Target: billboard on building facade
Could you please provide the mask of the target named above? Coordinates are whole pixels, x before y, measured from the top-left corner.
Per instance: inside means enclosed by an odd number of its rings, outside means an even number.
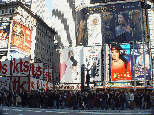
[[[144,61],[143,52],[145,51],[145,60],[146,76],[146,80],[151,80],[151,71],[150,64],[151,66],[150,61],[150,55],[148,47],[149,47],[148,44],[144,44],[144,48],[145,50],[143,50],[143,44],[141,43],[139,44],[135,44],[134,47],[134,57],[135,63],[133,60],[133,49],[131,49],[131,63],[132,61],[131,66],[132,80],[134,80],[134,63],[135,65],[135,80],[142,80],[143,82],[144,78]]]
[[[130,55],[130,44],[119,44],[113,43],[115,44],[111,44],[112,65],[112,81],[126,81],[131,80],[131,70]]]
[[[60,57],[60,82],[62,83],[66,82],[64,83],[80,83],[81,66],[82,62],[82,47],[69,47],[71,48],[66,48],[62,50]]]
[[[90,82],[97,81],[101,81],[101,46],[96,46],[94,47],[84,47],[83,53],[84,57],[84,62],[86,70],[85,75],[86,77],[88,70],[89,72],[90,78]],[[86,78],[85,79],[86,81]]]
[[[30,29],[19,22],[15,21],[13,21],[12,33],[11,42],[11,47],[15,47],[18,48],[18,49],[23,51],[29,54],[30,54],[31,42],[31,36],[32,32],[31,29]]]
[[[89,46],[94,45],[102,45],[105,43],[106,43],[110,44],[111,42],[128,43],[133,41],[133,37],[135,41],[141,42],[142,40],[142,24],[144,21],[145,20],[142,21],[142,17],[141,2],[139,1],[136,2],[130,2],[120,3],[110,4],[98,5],[90,7],[85,8],[79,11],[77,16],[80,16],[78,21],[77,28],[78,26],[77,33],[77,37],[76,35],[77,41],[77,45]],[[133,36],[133,29],[135,34]]]
[[[8,23],[4,22],[6,23],[1,23],[0,26],[0,49],[7,49],[8,48],[8,44],[10,31],[10,23]]]
[[[99,13],[94,13],[96,14],[92,14],[88,15],[87,23],[88,37],[88,46],[101,45],[102,45],[102,41],[101,37],[102,39],[101,24],[101,14]]]

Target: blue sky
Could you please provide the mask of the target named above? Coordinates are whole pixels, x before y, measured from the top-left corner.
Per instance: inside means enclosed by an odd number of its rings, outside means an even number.
[[[53,8],[52,4],[53,0],[46,0],[45,6],[47,7],[45,8],[48,8],[51,14]],[[49,18],[52,19],[52,17]]]

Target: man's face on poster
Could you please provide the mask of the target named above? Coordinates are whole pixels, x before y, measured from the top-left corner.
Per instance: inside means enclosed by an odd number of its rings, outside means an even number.
[[[120,14],[118,16],[118,22],[120,25],[125,23],[125,21],[124,17]]]
[[[104,20],[108,22],[109,20],[110,22],[113,17],[113,14],[110,12],[104,12]]]

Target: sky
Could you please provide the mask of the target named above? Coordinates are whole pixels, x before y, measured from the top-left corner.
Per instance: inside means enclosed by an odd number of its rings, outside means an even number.
[[[51,14],[53,8],[52,4],[53,0],[46,0],[45,6],[47,7],[45,8],[48,8]],[[49,18],[52,20],[52,17]]]

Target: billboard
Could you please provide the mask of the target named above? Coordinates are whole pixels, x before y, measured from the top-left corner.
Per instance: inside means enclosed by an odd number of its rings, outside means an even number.
[[[135,72],[135,80],[144,80],[144,64],[143,49],[143,45],[142,43],[138,44],[140,43],[134,45],[134,58],[135,62],[133,62],[133,49],[131,49],[131,63],[132,61],[131,65],[133,66],[131,66],[132,76],[132,80],[134,80],[134,70]],[[144,49],[145,53],[145,60],[146,76],[146,80],[151,80],[151,76],[150,78],[151,74],[150,61],[150,53],[148,47],[149,47],[148,44],[146,44],[144,45],[145,51]],[[133,67],[135,66],[135,71]]]
[[[31,40],[31,35],[32,33],[31,29],[30,29],[19,22],[15,21],[13,21],[12,33],[11,42],[11,48],[14,47],[18,48],[18,49],[26,52],[30,54]]]
[[[77,20],[77,29],[76,36],[77,40],[77,45],[89,46],[94,45],[102,45],[105,43],[111,44],[109,43],[113,42],[126,43],[132,42],[134,37],[135,42],[141,42],[143,33],[142,29],[142,25],[144,21],[144,19],[142,22],[143,17],[141,7],[141,3],[142,2],[139,1],[135,2],[130,2],[110,4],[97,5],[90,7],[85,8],[79,11],[77,16],[79,20]],[[133,34],[133,30],[134,32],[136,34]]]
[[[5,22],[5,23],[2,22],[0,26],[0,49],[7,49],[8,47],[9,36],[10,30],[10,23]]]
[[[66,48],[62,50],[60,57],[60,82],[62,83],[66,82],[64,83],[79,83],[81,79],[80,78],[81,71],[82,57],[81,59],[82,55],[82,47],[69,47],[71,48]]]
[[[97,81],[101,81],[101,46],[97,46],[93,47],[84,47],[83,54],[84,52],[84,62],[86,70],[85,74],[86,72],[85,76],[87,75],[87,71],[89,71],[90,78],[90,82]]]
[[[112,65],[112,81],[126,81],[131,80],[131,70],[130,55],[130,44],[118,44],[112,43],[114,44],[111,44]]]
[[[87,23],[88,37],[88,46],[99,45],[103,44],[102,43],[102,41],[101,37],[102,39],[101,24],[101,14],[99,13],[94,13],[96,14],[92,14],[88,15]]]

